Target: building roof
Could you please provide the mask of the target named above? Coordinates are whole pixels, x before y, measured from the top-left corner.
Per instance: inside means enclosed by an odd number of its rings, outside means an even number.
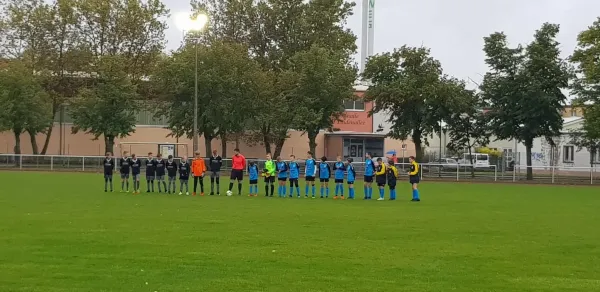
[[[382,138],[386,136],[386,134],[380,133],[366,132],[346,131],[336,131],[334,132],[326,132],[325,135],[328,136],[344,136],[365,137],[380,137]]]

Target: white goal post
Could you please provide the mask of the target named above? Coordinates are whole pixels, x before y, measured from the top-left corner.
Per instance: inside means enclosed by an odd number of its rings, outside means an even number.
[[[164,157],[168,157],[169,155],[173,155],[173,157],[178,157],[189,156],[188,148],[188,144],[184,143],[162,142],[119,142],[119,152],[118,157],[122,157],[122,152],[127,151],[131,154],[135,153],[139,157],[145,157],[148,152],[151,152],[155,154],[161,153]],[[139,146],[143,146],[143,152],[137,153],[131,148],[137,145],[139,150]]]

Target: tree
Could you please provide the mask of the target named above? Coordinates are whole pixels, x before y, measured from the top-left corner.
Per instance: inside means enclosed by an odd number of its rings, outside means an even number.
[[[44,91],[38,78],[31,74],[29,67],[23,61],[18,60],[11,61],[5,66],[0,67],[0,103],[2,106],[0,109],[0,131],[9,130],[14,134],[15,140],[15,145],[14,150],[15,154],[21,154],[20,135],[26,131],[34,131],[46,126],[48,122],[52,118],[48,100]]]
[[[353,85],[356,79],[356,69],[348,64],[346,56],[335,53],[323,48],[313,46],[310,50],[296,54],[291,60],[292,65],[287,74],[291,80],[295,80],[293,87],[286,98],[296,102],[296,119],[293,123],[297,129],[306,133],[309,139],[309,147],[312,154],[317,150],[316,138],[321,129],[331,129],[335,120],[339,119],[344,111],[344,101],[354,98]]]
[[[248,56],[247,47],[236,43],[214,41],[210,46],[203,46],[198,48],[198,85],[199,107],[198,113],[199,129],[204,135],[207,153],[211,153],[211,141],[218,136],[222,137],[243,132],[245,123],[253,116],[258,96],[264,86],[264,74],[258,64]],[[196,51],[195,44],[189,43],[173,54],[171,58],[165,64],[164,69],[154,77],[157,85],[165,90],[162,100],[168,105],[158,113],[166,116],[169,122],[169,128],[175,133],[186,135],[191,138],[193,134],[193,127]]]
[[[481,103],[478,97],[473,91],[467,90],[462,82],[457,82],[457,91],[460,95],[453,107],[453,112],[447,122],[447,130],[450,136],[450,140],[447,145],[450,150],[455,152],[468,150],[470,165],[474,165],[472,150],[476,147],[482,147],[487,145],[490,139],[490,135],[485,114],[479,110]],[[471,169],[471,175],[474,176],[474,166]]]
[[[596,104],[600,101],[600,61],[597,56],[600,50],[600,46],[597,41],[600,36],[600,17],[587,29],[581,32],[577,38],[577,46],[570,60],[575,66],[574,70],[575,76],[571,88],[577,96],[576,102],[582,105],[590,102]]]
[[[568,87],[569,73],[565,61],[560,58],[559,43],[555,40],[559,30],[559,25],[545,23],[534,35],[534,40],[524,48],[520,46],[509,49],[506,37],[503,33],[495,33],[485,38],[484,51],[487,57],[486,62],[492,70],[485,75],[481,88],[483,98],[490,106],[490,124],[493,134],[499,139],[515,139],[525,144],[527,165],[527,180],[533,179],[531,150],[533,146],[533,140],[538,137],[545,137],[553,145],[552,137],[559,136],[563,121],[560,113],[567,97],[560,90]]]
[[[105,142],[105,151],[114,153],[114,147],[115,139],[128,136],[135,131],[136,119],[140,105],[136,87],[125,70],[126,63],[119,57],[104,57],[97,71],[97,77],[92,86],[80,90],[77,96],[70,105],[69,111],[74,123],[73,134],[82,131],[91,134],[97,139],[102,136]]]
[[[585,148],[590,154],[590,166],[593,166],[594,163],[600,150],[600,105],[591,105],[585,107],[584,123],[581,129],[574,130],[569,133],[570,142],[569,143],[575,146],[578,152]]]
[[[369,58],[363,76],[373,84],[367,91],[365,95],[366,101],[374,101],[374,108],[369,114],[388,112],[388,121],[391,125],[389,136],[396,139],[404,140],[411,137],[416,149],[416,157],[419,161],[423,156],[423,146],[429,144],[426,137],[436,132],[442,120],[448,120],[450,113],[451,106],[456,95],[453,87],[449,85],[449,79],[443,76],[440,62],[430,56],[430,50],[422,47],[418,48],[404,46],[391,52],[378,55]]]

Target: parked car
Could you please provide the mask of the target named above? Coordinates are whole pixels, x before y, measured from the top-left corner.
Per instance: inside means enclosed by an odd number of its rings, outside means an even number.
[[[432,161],[429,162],[429,166],[428,168],[433,171],[456,171],[459,166],[459,164],[457,160],[450,158],[442,158],[440,159],[436,159]]]

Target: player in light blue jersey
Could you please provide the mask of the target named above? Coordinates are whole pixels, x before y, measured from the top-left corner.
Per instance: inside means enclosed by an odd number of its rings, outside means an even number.
[[[349,194],[348,199],[354,199],[355,197],[355,192],[354,185],[356,177],[356,173],[353,164],[352,166],[353,159],[348,157],[346,165],[347,181],[347,182],[349,190]]]
[[[256,163],[257,162],[251,161],[248,166],[249,182],[250,185],[249,196],[258,196],[258,187],[259,169]]]
[[[290,186],[290,192],[289,196],[293,198],[294,188],[295,188],[297,192],[297,197],[300,198],[301,194],[300,195],[300,190],[298,182],[300,173],[300,167],[296,160],[296,159],[295,155],[290,155],[290,162],[288,165],[289,172]]]
[[[320,198],[324,198],[324,194],[327,199],[329,195],[329,190],[328,185],[331,175],[331,170],[330,166],[327,162],[327,157],[323,156],[320,163],[319,162],[319,167],[320,191]]]
[[[313,153],[309,151],[307,154],[307,158],[305,164],[305,178],[306,182],[305,191],[305,197],[308,198],[309,194],[309,187],[313,188],[312,189],[312,198],[315,198],[316,187],[315,186],[315,179],[317,171],[317,166],[316,161],[313,157]]]
[[[278,192],[279,197],[285,197],[286,195],[286,182],[288,178],[288,166],[286,162],[282,160],[280,156],[278,157],[277,158],[276,165],[276,169],[279,183]]]
[[[336,163],[334,165],[334,177],[336,186],[334,199],[344,199],[344,187],[343,185],[345,172],[346,168],[341,156],[338,156],[337,159]],[[337,196],[340,195],[340,197]]]
[[[372,159],[371,153],[367,153],[366,156],[365,164],[364,183],[364,199],[368,200],[372,198],[373,188],[372,190],[372,185],[375,173],[375,165]]]

